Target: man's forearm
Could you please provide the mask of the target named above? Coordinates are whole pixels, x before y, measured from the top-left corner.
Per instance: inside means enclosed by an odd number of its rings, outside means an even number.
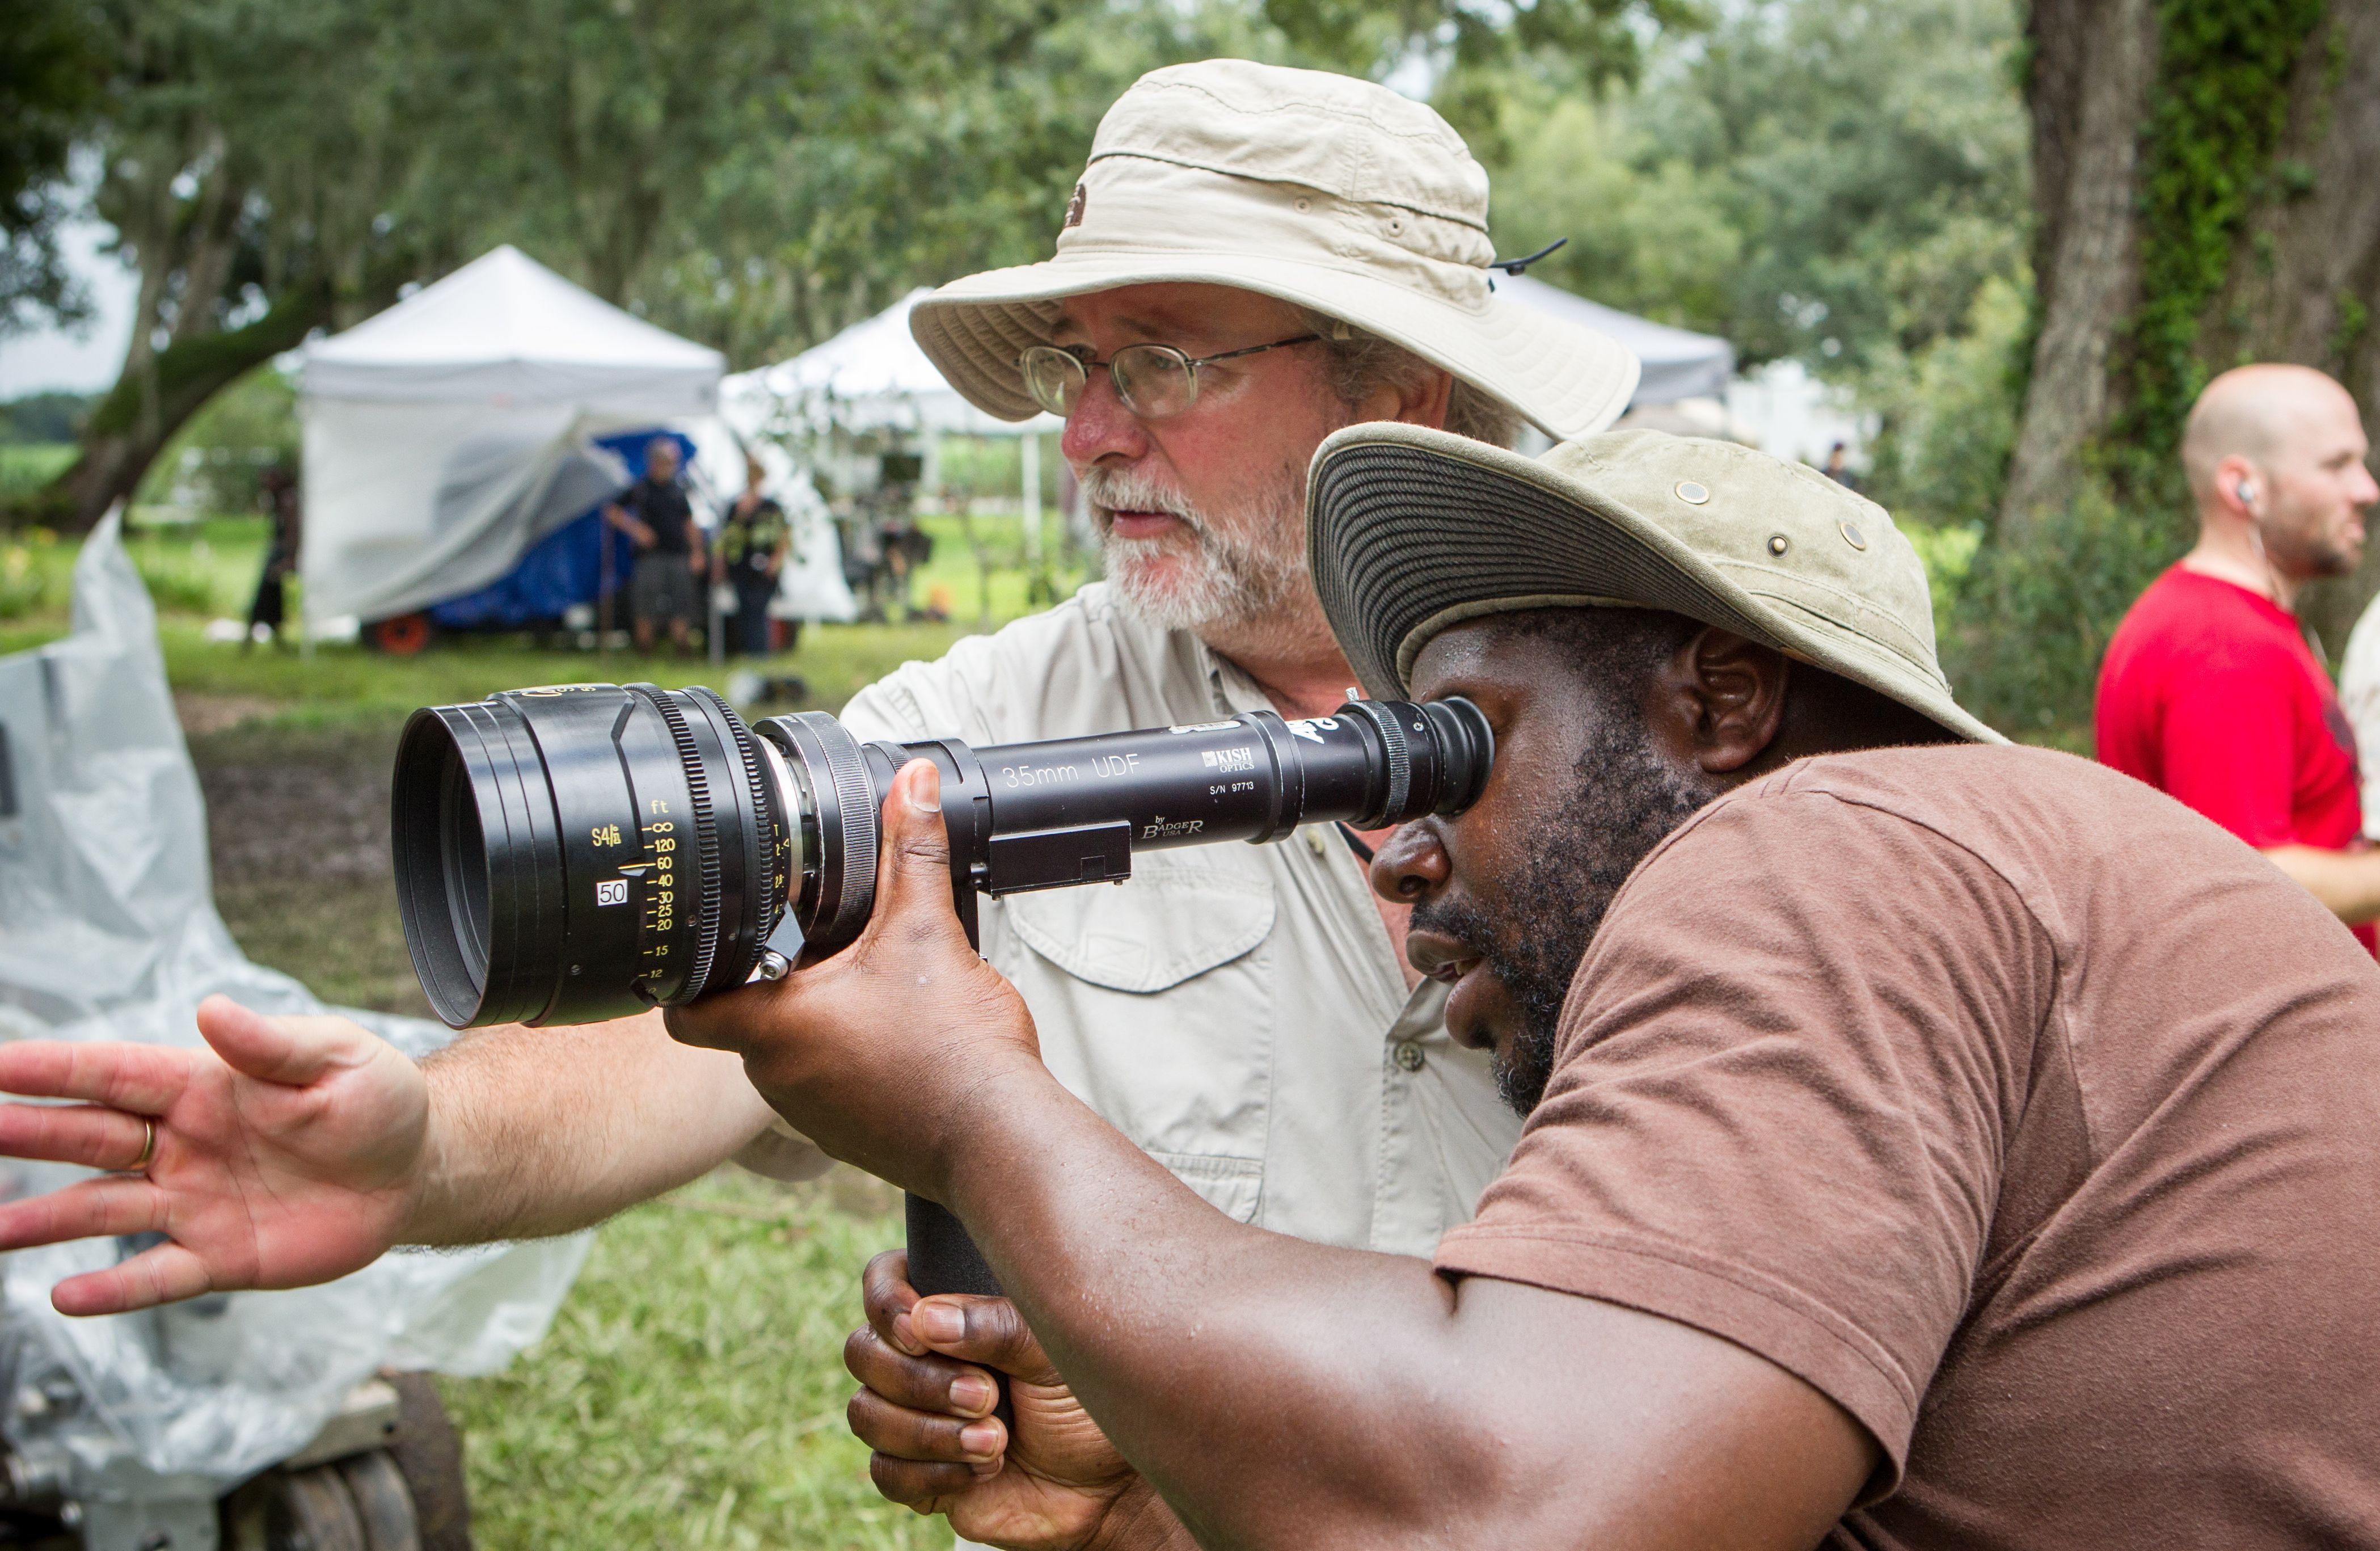
[[[573,1028],[505,1027],[474,1032],[424,1061],[431,1110],[423,1195],[403,1235],[404,1242],[447,1245],[551,1235],[588,1226],[706,1172],[748,1143],[771,1118],[732,1055],[684,1046],[670,1038],[657,1012],[604,1024]]]
[[[973,1091],[937,1174],[1050,1356],[1109,1436],[1202,1545],[1243,1547],[1597,1546],[1615,1551],[1814,1545],[1870,1475],[1878,1451],[1859,1424],[1815,1388],[1742,1348],[1688,1325],[1594,1300],[1479,1277],[1449,1284],[1421,1260],[1319,1246],[1230,1222],[1035,1067],[1001,1075]],[[1122,1527],[1137,1551],[1179,1544],[1169,1516],[1150,1512]]]
[[[1465,1390],[1488,1374],[1447,1362],[1454,1294],[1425,1261],[1318,1246],[1238,1225],[1216,1212],[1053,1082],[1042,1081],[979,1092],[969,1108],[984,1118],[954,1170],[954,1203],[1045,1348],[1115,1443],[1205,1545],[1395,1545],[1414,1523],[1443,1523],[1450,1510],[1498,1493],[1508,1467],[1532,1451],[1473,1430]],[[1145,1549],[1169,1544],[1171,1515],[1150,1512],[1127,1543]],[[1493,1516],[1470,1520],[1478,1544],[1528,1545]],[[1522,1494],[1509,1493],[1502,1505],[1531,1517]]]
[[[2344,922],[2354,925],[2380,919],[2380,850],[2338,851],[2301,845],[2266,848],[2263,853]]]

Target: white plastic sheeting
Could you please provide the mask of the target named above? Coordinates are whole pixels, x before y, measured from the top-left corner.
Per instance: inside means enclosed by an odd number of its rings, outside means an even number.
[[[304,446],[304,603],[310,627],[341,617],[383,617],[476,590],[504,576],[538,539],[537,514],[552,515],[562,504],[545,499],[556,477],[591,436],[705,417],[712,411],[725,358],[603,302],[509,246],[501,247],[352,329],[305,348],[300,380]]]
[[[212,907],[203,800],[171,704],[149,600],[109,518],[86,543],[75,568],[74,633],[48,646],[0,659],[0,725],[6,727],[6,767],[0,770],[0,1036],[199,1044],[192,1014],[200,998],[219,991],[269,1014],[332,1012],[296,980],[247,961]],[[589,1236],[461,1252],[392,1253],[363,1271],[320,1288],[251,1293],[138,1314],[70,1321],[49,1308],[48,1291],[62,1276],[111,1264],[122,1254],[115,1240],[91,1240],[0,1256],[0,1336],[19,1362],[29,1342],[67,1366],[90,1403],[156,1472],[205,1474],[227,1486],[306,1445],[354,1385],[382,1366],[491,1373],[543,1333],[585,1256]],[[414,1056],[445,1043],[448,1031],[420,1020],[346,1012]],[[9,1195],[52,1190],[90,1171],[0,1160]],[[0,1425],[12,1437],[21,1420],[9,1412]]]

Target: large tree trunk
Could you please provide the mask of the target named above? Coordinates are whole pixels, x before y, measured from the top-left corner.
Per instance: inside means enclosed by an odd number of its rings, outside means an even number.
[[[2034,130],[2037,340],[1999,521],[1999,542],[2022,545],[2039,512],[2069,498],[2079,477],[2083,448],[2107,426],[2112,411],[2109,359],[2116,333],[2138,301],[2139,235],[2133,214],[2139,199],[2140,130],[2155,69],[2155,7],[2151,0],[2036,0],[2027,19],[2033,67],[2028,91]]]
[[[2291,122],[2279,156],[2289,195],[2259,214],[2241,234],[2226,295],[2206,322],[2206,360],[2218,367],[2241,360],[2289,360],[2327,370],[2348,385],[2362,409],[2367,433],[2380,444],[2380,0],[2339,1],[2300,64]],[[2359,575],[2310,589],[2301,599],[2300,612],[2336,654],[2363,604],[2380,591],[2380,538],[2374,538]]]
[[[2041,516],[2073,500],[2095,458],[2117,440],[2165,460],[2179,439],[2180,404],[2141,397],[2144,374],[2171,369],[2131,332],[2143,305],[2143,276],[2172,237],[2149,225],[2153,175],[2169,119],[2158,110],[2177,93],[2226,93],[2228,81],[2176,70],[2160,36],[2160,16],[2204,28],[2261,26],[2264,9],[2242,0],[2034,0],[2029,25],[2034,48],[2027,91],[2035,136],[2037,338],[1996,538],[2002,545],[2024,546]],[[2373,319],[2380,311],[2380,0],[2330,0],[2288,67],[2286,125],[2242,188],[2216,189],[2216,202],[2237,195],[2227,270],[2198,311],[2188,355],[2199,378],[2250,360],[2289,360],[2322,368],[2350,384],[2371,423],[2380,404],[2380,356]],[[2167,162],[2159,177],[2190,177],[2190,165]],[[2151,497],[2149,489],[2119,489],[2119,496]],[[2188,513],[2175,512],[2177,532],[2187,530]]]
[[[328,291],[311,287],[278,301],[262,318],[239,329],[176,340],[126,373],[91,413],[78,460],[48,485],[24,501],[14,515],[69,533],[87,532],[117,500],[128,500],[167,442],[213,395],[255,367],[300,344],[314,327],[330,320]]]

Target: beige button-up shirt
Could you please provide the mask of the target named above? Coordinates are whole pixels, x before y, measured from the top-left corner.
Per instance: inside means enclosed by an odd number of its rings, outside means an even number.
[[[985,957],[1016,984],[1037,1021],[1043,1056],[1058,1079],[1210,1203],[1236,1219],[1317,1242],[1414,1255],[1431,1254],[1442,1229],[1469,1218],[1479,1192],[1503,1165],[1520,1123],[1500,1102],[1486,1055],[1453,1045],[1440,1021],[1444,986],[1427,980],[1410,995],[1357,858],[1331,826],[1312,825],[1271,846],[1230,843],[1135,855],[1128,882],[1023,894],[980,902]],[[862,739],[957,737],[978,746],[1208,721],[1268,705],[1254,681],[1187,633],[1157,629],[1123,609],[1101,583],[1052,610],[957,644],[939,662],[908,664],[853,699],[842,718]]]

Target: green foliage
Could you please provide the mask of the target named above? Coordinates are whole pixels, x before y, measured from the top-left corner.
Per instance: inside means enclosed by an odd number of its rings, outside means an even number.
[[[67,176],[67,155],[99,102],[106,53],[102,9],[89,0],[11,0],[0,20],[0,336],[45,321],[74,322],[87,315],[87,301],[60,263],[55,238],[67,209],[58,187]]]
[[[87,395],[60,391],[45,391],[25,395],[0,405],[0,445],[72,444],[79,435],[91,401]]]
[[[1868,494],[1907,523],[1983,531],[1995,518],[2015,434],[2031,321],[2028,287],[2016,281],[1994,276],[1977,290],[1962,332],[1939,336],[1913,356],[1888,355],[1867,377],[1869,399],[1884,410],[1881,432],[1872,449]]]
[[[1558,57],[1566,72],[1590,87],[1634,81],[1644,66],[1647,41],[1658,31],[1690,32],[1707,25],[1709,7],[1700,0],[1539,0],[1505,6],[1488,6],[1449,0],[1263,0],[1262,15],[1305,64],[1378,79],[1419,55],[1449,67],[1459,77],[1532,55]]]
[[[1565,236],[1569,244],[1530,273],[1609,305],[1683,326],[1713,327],[1728,316],[1746,234],[1730,219],[1724,177],[1662,154],[1623,104],[1550,91],[1538,82],[1519,78],[1500,103],[1496,127],[1479,138],[1502,150],[1503,158],[1491,176],[1499,251],[1525,254]]]
[[[2325,15],[2325,0],[2160,0],[2159,69],[2146,132],[2142,218],[2141,303],[2127,327],[2127,411],[2100,449],[2119,486],[2143,497],[2178,495],[2174,455],[2187,410],[2215,367],[2197,356],[2201,320],[2229,275],[2237,234],[2253,204],[2286,175],[2272,164],[2289,110],[2289,80],[2309,37]]]
[[[0,622],[21,620],[45,610],[63,610],[68,598],[67,577],[71,556],[45,531],[37,531],[19,540],[0,543]]]
[[[40,443],[36,444],[0,444],[0,503],[11,493],[39,488],[71,465],[79,449],[71,443]]]
[[[1794,354],[1824,375],[1853,373],[1893,349],[1912,353],[1959,329],[1985,279],[2016,273],[2027,224],[2028,168],[2022,108],[2007,83],[2004,61],[2017,41],[2015,7],[2002,0],[1918,0],[1914,3],[1761,6],[1714,36],[1692,77],[1693,91],[1670,99],[1660,131],[1688,145],[1701,165],[1726,167],[1753,232],[1728,332],[1753,359]]]
[[[1746,363],[1795,355],[1821,374],[1859,387],[1872,371],[1883,373],[1871,399],[1889,407],[1906,358],[1965,331],[1981,287],[2021,275],[2029,195],[2025,116],[2010,78],[2020,33],[2011,0],[1911,0],[1896,4],[1766,0],[1730,10],[1707,36],[1666,38],[1656,49],[1634,92],[1598,92],[1560,59],[1537,55],[1494,70],[1456,71],[1439,93],[1490,169],[1500,251],[1523,253],[1565,235],[1572,244],[1533,272],[1589,297],[1728,336]]]
[[[2070,507],[2042,515],[2031,543],[2020,549],[1994,543],[1979,549],[1949,607],[1950,624],[1942,641],[1944,666],[1963,706],[2012,736],[2088,727],[2098,665],[2114,629],[2145,585],[2188,546],[2168,509],[2120,504],[2098,480],[2092,480]]]

